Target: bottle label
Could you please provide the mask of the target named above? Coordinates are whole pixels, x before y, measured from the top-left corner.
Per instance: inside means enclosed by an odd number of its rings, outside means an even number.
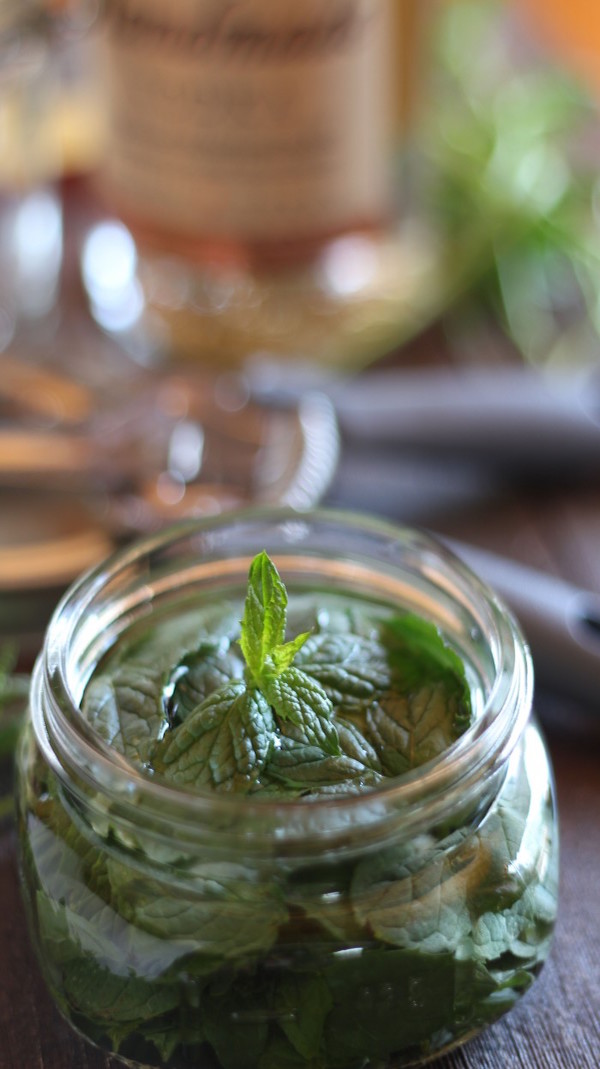
[[[111,118],[105,179],[118,204],[142,221],[193,237],[207,236],[250,241],[271,241],[310,237],[380,220],[388,207],[392,93],[392,0],[196,0],[106,0],[106,73]]]

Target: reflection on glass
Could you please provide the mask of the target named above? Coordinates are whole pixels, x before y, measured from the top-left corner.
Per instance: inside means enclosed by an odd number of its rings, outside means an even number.
[[[55,302],[63,251],[62,208],[56,193],[44,190],[33,192],[24,198],[16,210],[12,228],[12,244],[16,274],[16,281],[22,310],[28,317],[39,317],[49,312]]]
[[[82,275],[90,303],[91,313],[98,324],[109,331],[120,332],[129,330],[138,322],[144,308],[144,297],[136,275],[137,263],[137,254],[134,241],[126,227],[117,221],[105,221],[91,229],[85,241],[82,253]]]
[[[335,296],[342,297],[349,296],[367,288],[374,279],[378,269],[377,251],[372,241],[358,235],[337,239],[327,247],[321,258],[321,275],[324,287]]]
[[[193,480],[199,475],[202,465],[205,437],[203,429],[198,423],[186,420],[179,423],[175,426],[170,438],[168,454],[168,470],[171,475],[180,477],[187,482]]]

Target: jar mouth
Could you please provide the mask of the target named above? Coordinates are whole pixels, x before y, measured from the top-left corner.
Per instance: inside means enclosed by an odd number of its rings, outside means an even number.
[[[64,596],[51,619],[32,683],[33,726],[46,758],[63,783],[110,803],[119,819],[134,826],[141,811],[150,816],[157,836],[204,840],[210,829],[261,849],[284,844],[293,852],[309,840],[340,846],[359,830],[382,843],[382,831],[409,837],[480,797],[485,786],[505,765],[531,713],[533,682],[531,659],[517,623],[501,601],[450,550],[424,532],[354,513],[328,510],[251,509],[207,519],[185,521],[123,549],[81,577]],[[91,670],[112,642],[105,637],[116,624],[123,630],[134,616],[150,612],[157,598],[166,597],[184,579],[197,585],[240,573],[262,547],[272,554],[282,573],[334,578],[342,590],[349,581],[371,591],[377,582],[390,603],[406,605],[412,588],[431,613],[438,611],[447,639],[466,650],[478,643],[483,700],[472,725],[442,754],[422,766],[356,794],[284,800],[177,787],[144,774],[98,735],[81,714],[79,702]]]

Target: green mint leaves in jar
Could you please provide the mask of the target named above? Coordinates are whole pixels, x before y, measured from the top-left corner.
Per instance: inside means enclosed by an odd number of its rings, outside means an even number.
[[[90,1040],[134,1064],[172,1069],[394,1069],[426,1061],[478,1031],[509,1009],[534,980],[547,954],[556,911],[557,852],[550,769],[536,725],[528,722],[527,658],[513,624],[478,588],[451,601],[451,565],[437,594],[445,614],[430,619],[414,609],[418,599],[381,595],[395,579],[386,552],[385,582],[366,581],[363,559],[345,566],[278,549],[273,561],[265,552],[231,558],[207,566],[207,589],[178,586],[171,556],[166,571],[144,558],[137,587],[128,571],[118,626],[81,679],[71,758],[62,745],[69,729],[44,689],[50,677],[38,668],[32,694],[33,721],[21,744],[19,801],[24,886],[42,967],[61,1012]],[[471,649],[479,620],[489,620],[490,644],[505,650],[486,683],[488,648]],[[416,578],[396,565],[403,592],[412,584],[435,605],[431,549],[426,570]],[[485,724],[491,694],[513,703]]]
[[[179,787],[300,796],[334,790],[338,793],[360,791],[438,756],[468,727],[471,719],[470,697],[462,663],[433,625],[409,613],[379,620],[362,617],[358,634],[350,630],[350,618],[342,616],[342,631],[319,626],[316,606],[314,628],[286,640],[288,594],[274,564],[264,550],[252,560],[239,636],[232,617],[224,616],[225,630],[219,634],[201,632],[196,649],[188,650],[166,675],[148,655],[156,643],[155,635],[122,656],[114,672],[110,669],[92,685],[83,710],[98,730],[105,730],[107,723],[120,725],[108,737],[128,755],[146,756],[148,768]],[[148,745],[153,732],[161,739]]]

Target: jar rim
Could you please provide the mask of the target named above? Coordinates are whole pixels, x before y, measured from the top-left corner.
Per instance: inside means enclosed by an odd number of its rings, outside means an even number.
[[[505,765],[530,716],[533,688],[533,672],[530,654],[515,619],[497,596],[454,553],[426,531],[351,511],[328,509],[299,510],[263,507],[239,510],[213,517],[183,520],[118,551],[79,578],[62,597],[50,621],[32,683],[32,708],[35,732],[47,759],[61,778],[72,778],[88,790],[100,792],[114,802],[122,818],[134,822],[140,805],[155,819],[189,837],[208,820],[220,819],[245,840],[260,839],[277,827],[284,838],[301,841],[308,835],[333,841],[357,826],[379,829],[390,822],[410,835],[430,823],[437,808],[442,813],[451,795],[480,791],[483,780]],[[137,561],[150,560],[179,542],[206,533],[268,525],[274,528],[289,524],[333,526],[346,535],[371,537],[391,546],[410,546],[456,580],[465,596],[483,609],[493,633],[485,636],[489,644],[495,643],[496,672],[482,709],[470,727],[444,752],[425,764],[357,794],[285,800],[198,789],[186,790],[143,774],[97,734],[82,715],[69,683],[69,647],[74,631],[110,578],[126,573]]]

